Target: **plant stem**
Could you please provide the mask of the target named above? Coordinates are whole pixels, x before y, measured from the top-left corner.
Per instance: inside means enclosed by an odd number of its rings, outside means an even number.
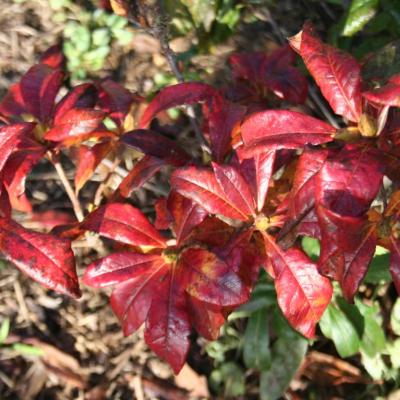
[[[162,2],[157,1],[153,10],[154,16],[154,24],[150,28],[151,34],[160,42],[161,51],[165,57],[172,72],[179,83],[183,83],[185,81],[184,77],[179,68],[177,63],[175,54],[169,44],[168,36],[167,19]],[[188,117],[193,130],[200,144],[202,150],[211,155],[211,151],[207,143],[195,118],[196,114],[194,107],[188,104],[186,107]]]
[[[79,201],[73,189],[57,156],[55,156],[50,150],[47,154],[49,159],[53,165],[60,179],[61,183],[62,183],[69,198],[73,207],[74,212],[77,219],[80,223],[84,219],[84,215]]]

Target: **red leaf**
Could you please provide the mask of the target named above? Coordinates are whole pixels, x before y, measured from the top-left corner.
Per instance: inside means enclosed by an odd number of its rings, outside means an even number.
[[[127,133],[122,136],[121,141],[127,145],[147,155],[159,158],[172,165],[179,167],[185,165],[190,159],[186,152],[181,149],[175,141],[171,140],[160,134],[154,131],[141,129],[138,129]]]
[[[4,217],[9,218],[11,217],[11,206],[8,194],[2,182],[0,182],[0,217]]]
[[[169,211],[167,207],[167,198],[163,197],[158,199],[157,199],[154,206],[156,215],[154,226],[159,230],[163,230],[168,229],[173,221],[173,218]]]
[[[29,148],[25,150],[14,152],[9,158],[3,170],[4,183],[8,192],[13,209],[24,212],[30,212],[32,209],[29,201],[25,196],[25,184],[27,177],[33,168],[40,160],[44,155],[46,150],[43,146],[36,145],[36,147]]]
[[[0,159],[0,173],[3,168],[5,164],[9,157],[18,145],[25,135],[29,134],[32,130],[36,124],[30,123],[21,123],[5,126],[0,127],[0,146],[1,150]]]
[[[102,206],[87,216],[81,225],[84,229],[96,232],[103,236],[129,245],[147,247],[162,248],[166,248],[166,241],[150,223],[144,215],[137,209],[128,204],[117,203],[113,203]]]
[[[363,96],[369,101],[376,104],[395,107],[400,107],[400,83],[399,79],[400,75],[396,75],[398,76],[393,77],[389,80],[387,84],[380,88],[371,91],[363,92]]]
[[[22,97],[21,88],[19,82],[10,86],[7,93],[3,98],[0,103],[0,114],[6,117],[20,116],[22,114],[27,112],[26,108],[25,103]]]
[[[86,270],[82,281],[87,285],[96,288],[100,288],[117,284],[129,280],[137,278],[142,278],[143,274],[159,268],[165,264],[163,258],[158,254],[142,254],[130,252],[122,252],[118,253],[115,253],[101,259],[97,260],[89,265]]]
[[[171,180],[171,188],[184,196],[189,198],[199,204],[210,213],[223,215],[228,218],[237,219],[243,221],[248,221],[247,207],[244,211],[240,208],[244,202],[242,200],[239,205],[228,200],[220,185],[212,172],[205,169],[200,169],[193,167],[187,167],[175,171],[172,175]],[[234,194],[230,194],[231,199]]]
[[[99,98],[100,106],[108,115],[112,119],[121,127],[123,124],[126,116],[129,112],[133,102],[139,102],[143,100],[143,98],[137,95],[132,93],[119,84],[109,79],[104,80],[98,85],[99,89]]]
[[[221,166],[215,163],[212,163],[215,177],[227,200],[236,207],[245,215],[251,215],[255,216],[255,211],[254,213],[255,205],[253,195],[249,186],[246,181],[237,169],[232,166]]]
[[[209,217],[202,222],[195,230],[191,235],[190,238],[193,241],[197,241],[208,245],[214,247],[221,247],[225,245],[229,240],[235,232],[235,228],[215,217]]]
[[[323,43],[316,37],[310,24],[305,24],[303,30],[294,37],[290,39],[290,43],[303,59],[308,69],[335,113],[343,116],[349,120],[357,123],[361,114],[362,101],[361,96],[360,66],[352,56],[338,49]]]
[[[269,146],[276,149],[287,148],[295,148],[302,147],[307,144],[316,145],[326,143],[332,140],[336,129],[330,125],[320,120],[298,112],[282,110],[266,110],[268,111],[259,112],[252,115],[245,120],[241,127],[241,133],[245,146]]]
[[[40,59],[40,63],[48,66],[55,69],[61,69],[64,67],[65,59],[62,49],[62,45],[54,45],[50,47],[41,55]]]
[[[94,107],[96,103],[97,99],[97,89],[93,84],[85,83],[75,87],[64,96],[56,106],[54,114],[54,121],[53,125],[57,125],[62,123],[65,114],[72,109],[90,109]]]
[[[184,242],[189,236],[194,228],[200,224],[208,215],[207,211],[202,208],[191,200],[186,198],[175,192],[171,192],[168,198],[167,203],[168,209],[173,218],[173,228],[175,233],[178,246]]]
[[[118,284],[114,290],[110,300],[113,310],[121,322],[123,329],[125,335],[129,335],[135,331],[144,323],[151,305],[152,299],[159,286],[161,279],[168,273],[168,267],[165,263],[160,255],[147,255],[128,252],[124,253],[117,253],[96,261],[88,266],[83,278],[83,282],[87,285],[98,288],[116,284]]]
[[[248,300],[249,293],[246,287],[241,281],[238,276],[223,260],[218,258],[215,254],[204,249],[190,248],[180,255],[180,262],[188,274],[190,273],[189,284],[186,290],[190,295],[203,302],[221,307],[227,307],[236,306],[243,303]]]
[[[359,216],[365,213],[376,196],[379,190],[383,176],[379,159],[373,153],[356,146],[346,145],[338,155],[331,159],[326,160],[316,178],[316,201],[325,207],[341,215],[355,216]]]
[[[184,365],[190,344],[189,338],[190,330],[189,316],[187,310],[186,304],[185,287],[183,283],[184,277],[184,273],[183,269],[175,266],[170,266],[170,272],[158,285],[157,290],[153,292],[153,298],[146,322],[145,335],[145,341],[156,354],[170,364],[176,375]]]
[[[321,253],[319,263],[319,269],[321,273],[338,281],[342,288],[343,294],[347,301],[352,302],[355,294],[367,271],[370,262],[374,254],[376,245],[376,234],[374,226],[368,227],[364,219],[350,216],[341,216],[319,205],[317,208],[318,219],[321,231]]]
[[[98,143],[91,147],[83,145],[82,144],[79,148],[77,159],[77,167],[75,177],[75,190],[77,194],[87,181],[91,178],[97,167],[100,163],[111,150],[113,146],[111,142],[104,142],[102,143]]]
[[[261,211],[264,206],[271,178],[273,173],[276,151],[272,150],[256,154],[251,158],[243,160],[240,166],[240,170],[250,185],[255,199],[257,203],[257,211]]]
[[[212,152],[214,159],[219,162],[223,162],[224,158],[231,148],[231,134],[236,124],[245,116],[246,108],[240,105],[226,101],[219,95],[213,98],[210,104],[210,107],[208,119],[208,134],[210,139]]]
[[[70,214],[66,212],[54,210],[48,210],[40,212],[35,212],[30,216],[30,221],[38,223],[41,227],[47,230],[51,230],[57,226],[75,223],[76,219]]]
[[[0,251],[3,256],[32,278],[44,286],[60,293],[79,298],[80,294],[78,280],[75,269],[75,259],[68,240],[60,239],[48,234],[39,233],[28,230],[11,220],[6,218],[0,218]]]
[[[105,115],[103,111],[90,109],[79,109],[75,108],[69,110],[58,119],[58,123],[46,133],[45,138],[47,140],[58,142],[62,142],[73,143],[79,140],[82,141],[88,138],[99,126]],[[101,136],[114,136],[112,132],[102,131],[103,135]]]
[[[187,83],[181,83],[164,88],[155,96],[145,111],[140,121],[139,128],[147,128],[153,118],[160,112],[174,107],[206,101],[208,101],[218,93],[213,87],[203,83],[195,82],[189,82]]]
[[[390,247],[391,252],[390,261],[390,272],[396,289],[398,294],[400,294],[400,245],[399,240],[391,236],[390,239],[391,249]]]
[[[301,104],[305,102],[308,90],[308,86],[306,78],[302,75],[298,69],[290,65],[294,60],[294,54],[288,45],[275,50],[265,61],[264,68],[264,76],[263,78],[267,87],[268,87],[279,97],[295,104],[299,103]]]
[[[116,192],[117,193],[126,198],[130,196],[130,195],[134,190],[139,188],[146,182],[150,179],[165,165],[163,161],[157,158],[149,156],[145,156],[139,161],[138,161],[126,177],[122,181],[119,186]]]
[[[308,338],[314,337],[315,331],[315,327],[329,303],[330,303],[333,291],[330,281],[326,278],[319,274],[316,264],[310,261],[306,255],[298,249],[292,248],[286,252],[282,250],[268,234],[264,234],[266,250],[272,265],[275,276],[275,286],[277,293],[278,303],[283,313],[293,328],[297,330]]]
[[[23,100],[26,107],[30,113],[43,122],[47,122],[52,116],[56,96],[62,84],[64,78],[64,74],[61,70],[56,70],[44,64],[37,64],[30,68],[26,74],[21,78],[20,86]]]
[[[220,329],[225,322],[225,317],[221,311],[211,310],[207,304],[200,301],[194,297],[188,295],[187,304],[191,323],[197,332],[202,336],[208,340],[216,340],[219,336]]]

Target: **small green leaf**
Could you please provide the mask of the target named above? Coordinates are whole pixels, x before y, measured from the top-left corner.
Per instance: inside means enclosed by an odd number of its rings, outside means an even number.
[[[387,350],[389,354],[391,362],[393,368],[398,369],[400,368],[400,339],[396,339],[395,341],[387,343]]]
[[[400,336],[400,298],[397,298],[397,299],[393,307],[391,314],[391,319],[390,319],[392,331],[397,335]]]
[[[320,253],[320,244],[319,240],[314,238],[306,236],[302,238],[302,247],[305,252],[311,259],[315,261],[319,259]]]
[[[5,318],[2,323],[0,327],[0,345],[2,345],[8,337],[10,329],[10,322],[9,318]]]
[[[346,19],[342,34],[344,36],[352,36],[361,30],[375,15],[377,11],[379,4],[379,0],[352,0]]]
[[[321,329],[324,335],[329,338],[332,339],[338,352],[341,357],[348,357],[357,353],[360,347],[360,339],[356,329],[346,315],[338,308],[331,303],[327,308],[319,323]]]
[[[364,367],[372,378],[376,380],[378,380],[383,379],[388,372],[389,372],[388,368],[384,362],[381,355],[379,354],[373,357],[368,356],[365,352],[361,352],[361,357],[362,363]]]
[[[269,344],[268,314],[267,309],[262,309],[253,313],[250,317],[248,321],[244,337],[244,341],[243,356],[245,364],[248,368],[254,368],[260,370],[268,369],[270,367],[271,359]]]
[[[206,32],[210,32],[212,24],[216,17],[216,8],[217,4],[216,0],[182,0],[182,3],[186,6],[190,13],[194,23],[196,27],[203,27]]]
[[[13,346],[13,350],[21,354],[21,355],[34,356],[38,357],[43,356],[44,353],[43,350],[37,347],[29,345],[22,343],[15,343]]]
[[[391,277],[389,269],[390,253],[385,249],[379,246],[377,246],[374,257],[371,263],[368,268],[368,271],[364,279],[364,283],[370,283],[377,284],[383,282],[391,282]]]
[[[274,344],[272,348],[272,356],[270,369],[261,373],[260,382],[260,394],[261,400],[273,400],[278,399],[287,388],[300,365],[307,349],[307,340],[302,337],[298,336],[290,339],[279,337]]]

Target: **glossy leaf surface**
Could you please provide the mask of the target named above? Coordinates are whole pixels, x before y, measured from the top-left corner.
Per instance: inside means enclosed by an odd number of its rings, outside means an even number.
[[[129,245],[137,246],[161,248],[165,247],[165,240],[151,224],[143,214],[139,210],[128,204],[116,203],[112,203],[99,208],[87,216],[82,225],[84,229],[96,232],[103,236]]]
[[[52,235],[40,233],[28,230],[10,219],[6,218],[0,218],[0,251],[6,259],[16,265],[19,269],[44,286],[57,292],[71,296],[78,299],[80,295],[78,280],[75,268],[75,260],[70,241],[58,238]]]
[[[356,60],[349,54],[321,42],[314,32],[313,27],[309,24],[305,24],[302,31],[294,37],[290,39],[290,43],[295,50],[299,53],[311,74],[320,88],[322,93],[336,114],[341,115],[351,121],[358,122],[361,114],[361,92],[360,67]]]
[[[297,249],[293,248],[285,252],[278,246],[270,236],[264,235],[266,250],[272,264],[275,275],[275,285],[277,293],[278,303],[283,313],[288,320],[292,327],[300,332],[305,336],[309,338],[313,337],[315,333],[315,327],[330,302],[332,294],[332,285],[328,279],[319,274],[317,265],[310,261],[304,253]]]

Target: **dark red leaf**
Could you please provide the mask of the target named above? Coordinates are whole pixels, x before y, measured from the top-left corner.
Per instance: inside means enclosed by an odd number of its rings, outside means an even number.
[[[103,236],[129,245],[147,248],[162,248],[166,247],[166,241],[150,223],[144,215],[139,210],[128,204],[117,203],[113,203],[102,206],[87,216],[81,225],[84,229],[96,232]]]
[[[94,107],[96,103],[98,95],[96,87],[92,84],[88,83],[84,83],[75,87],[64,96],[56,106],[54,114],[54,120],[53,125],[57,125],[62,123],[64,116],[69,110],[74,109],[90,109]]]
[[[278,303],[283,313],[293,328],[297,330],[308,338],[314,337],[315,331],[315,327],[329,303],[330,303],[333,291],[330,281],[326,278],[319,274],[318,269],[316,264],[310,261],[304,253],[298,249],[292,248],[285,252],[277,245],[272,237],[265,233],[264,235],[266,250],[274,272]]]
[[[173,221],[173,218],[167,207],[167,198],[163,197],[157,199],[154,206],[155,211],[156,215],[154,226],[159,230],[163,230],[168,229]]]
[[[16,124],[5,126],[0,127],[0,146],[1,150],[0,157],[0,173],[9,157],[16,148],[25,135],[29,134],[32,130],[36,124],[30,123],[19,123]]]
[[[0,114],[6,117],[20,116],[22,114],[28,112],[24,101],[22,97],[21,88],[19,82],[10,86],[7,93],[3,98],[0,103]]]
[[[371,91],[363,92],[363,96],[369,101],[376,104],[395,107],[400,107],[400,78],[399,80],[400,75],[396,75],[398,76],[393,77],[389,80],[387,84],[380,88]]]
[[[100,110],[86,109],[79,109],[75,108],[69,110],[58,119],[57,125],[53,126],[45,135],[45,139],[51,141],[73,143],[87,139],[99,126],[105,116],[104,112]],[[98,130],[102,133],[101,137],[108,136],[114,136],[113,133],[105,130]],[[97,137],[100,135],[92,135]]]
[[[341,285],[344,297],[351,302],[368,269],[369,264],[374,254],[376,245],[376,236],[375,227],[368,226],[363,218],[339,215],[321,206],[317,206],[317,211],[319,224],[321,231],[321,253],[319,263],[319,269],[321,273],[338,281]]]
[[[8,194],[2,182],[0,182],[0,217],[4,217],[9,218],[11,217],[11,206]]]
[[[193,167],[187,167],[175,171],[172,175],[171,180],[171,187],[176,191],[184,196],[189,198],[199,204],[210,213],[223,215],[228,218],[237,219],[243,221],[248,221],[248,208],[243,209],[239,208],[243,205],[244,200],[239,201],[239,205],[231,202],[233,196],[239,197],[239,193],[229,193],[230,199],[227,198],[220,185],[212,172],[205,169],[200,169]]]
[[[390,272],[396,289],[398,294],[400,294],[400,245],[399,240],[391,236],[390,239],[391,248],[390,265]]]
[[[216,340],[219,336],[220,329],[225,322],[225,318],[222,312],[214,309],[210,309],[208,305],[189,295],[187,301],[187,305],[189,312],[190,320],[193,326],[198,333],[202,336],[208,340]]]
[[[346,145],[340,153],[332,158],[325,161],[320,171],[316,177],[316,201],[325,207],[341,215],[356,216],[360,216],[365,213],[376,196],[378,192],[382,182],[383,175],[381,171],[382,167],[378,157],[373,153],[357,146]]]
[[[255,204],[252,192],[248,184],[239,171],[239,170],[232,166],[223,166],[216,163],[212,163],[215,177],[227,200],[241,211],[244,215],[251,215],[255,216]]]
[[[62,69],[64,66],[65,62],[65,58],[62,50],[62,46],[60,45],[54,45],[50,47],[41,55],[40,59],[40,63],[48,66],[55,69]]]
[[[60,239],[51,235],[31,231],[24,228],[12,220],[5,218],[0,218],[0,251],[6,259],[14,264],[25,273],[44,286],[60,293],[69,295],[76,298],[80,298],[80,293],[77,275],[76,275],[74,254],[71,249],[70,241],[64,239]]]
[[[26,74],[22,78],[20,84],[21,93],[25,105],[29,112],[42,122],[47,122],[52,116],[56,96],[61,87],[64,78],[64,74],[61,70],[56,70],[44,64],[37,64],[30,68]]]
[[[117,191],[120,195],[126,198],[136,189],[140,188],[143,184],[153,177],[165,164],[163,161],[157,158],[149,156],[145,156],[140,160],[138,161],[126,177],[123,179],[118,188]]]
[[[126,116],[129,112],[133,102],[139,102],[145,100],[141,97],[132,93],[119,84],[109,79],[107,79],[100,82],[98,86],[99,88],[99,98],[100,106],[108,115],[112,119],[116,122],[118,126],[122,127]]]
[[[158,282],[158,287],[153,293],[153,297],[150,309],[147,316],[145,332],[145,341],[156,354],[170,364],[176,374],[180,371],[184,364],[189,350],[190,343],[189,339],[190,329],[189,317],[186,305],[186,301],[184,279],[184,269],[174,266],[170,266],[170,273],[162,280]]]
[[[195,82],[189,82],[187,83],[181,83],[167,87],[161,90],[154,98],[145,111],[141,119],[139,126],[141,128],[147,128],[151,121],[159,112],[175,107],[183,105],[187,105],[205,101],[208,101],[218,93],[213,87],[203,83]]]
[[[216,161],[223,162],[224,158],[231,148],[231,134],[236,124],[240,122],[244,116],[246,111],[246,108],[240,105],[229,102],[223,99],[221,95],[213,97],[210,103],[208,119],[208,133],[210,140],[212,153]]]
[[[27,177],[33,168],[40,160],[44,155],[46,150],[43,146],[35,145],[37,146],[13,153],[9,158],[3,170],[3,175],[4,183],[8,192],[13,209],[24,212],[30,212],[32,209],[30,203],[25,195],[25,184]]]
[[[257,211],[261,211],[264,206],[270,181],[273,173],[276,151],[272,150],[256,154],[251,158],[243,160],[240,166],[240,170],[252,189],[253,196],[256,200],[257,206]]]
[[[202,208],[191,200],[186,198],[175,192],[171,192],[167,201],[167,206],[170,213],[173,218],[173,228],[175,233],[178,246],[184,242],[189,236],[194,228],[200,224],[208,215],[207,211]]]
[[[87,181],[91,178],[97,167],[107,154],[111,151],[113,147],[112,143],[108,142],[104,142],[102,143],[98,143],[91,147],[83,145],[79,147],[77,158],[77,164],[75,178],[75,190],[77,194]]]
[[[141,129],[138,129],[127,133],[122,136],[121,141],[127,145],[143,153],[163,160],[168,163],[177,167],[185,165],[190,159],[186,152],[174,141],[169,139],[162,135],[154,131]]]
[[[187,274],[190,274],[189,283],[186,290],[192,296],[206,303],[221,307],[227,307],[236,306],[243,303],[248,300],[249,292],[236,273],[221,259],[214,254],[204,249],[196,248],[190,248],[181,254],[180,261]]]
[[[308,69],[320,88],[322,93],[336,114],[343,116],[349,120],[357,123],[361,115],[361,108],[362,104],[361,93],[360,66],[352,56],[336,48],[321,42],[314,33],[313,28],[310,24],[305,24],[303,30],[294,37],[290,39],[290,43],[303,59]]]
[[[190,237],[191,240],[206,244],[212,247],[221,247],[225,245],[230,239],[235,232],[235,228],[231,226],[219,219],[215,217],[209,217],[202,222],[195,230]]]
[[[245,146],[268,146],[276,149],[287,148],[295,148],[302,147],[308,144],[316,145],[326,143],[332,140],[336,129],[330,125],[320,120],[298,112],[283,110],[266,110],[268,111],[259,112],[252,115],[245,120],[241,127],[241,133]]]

